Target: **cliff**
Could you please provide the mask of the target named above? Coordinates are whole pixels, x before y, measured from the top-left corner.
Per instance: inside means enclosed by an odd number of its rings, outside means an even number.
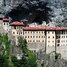
[[[67,0],[41,0],[42,1],[48,2],[48,8],[49,6],[52,10],[52,12],[51,12],[54,16],[51,18],[53,22],[54,21],[58,21],[57,20],[61,22],[63,20],[67,19]],[[25,7],[24,0],[6,0],[0,0],[0,13],[5,14],[5,15],[13,9],[15,9],[15,7],[17,7],[20,3],[24,4]],[[33,2],[38,3],[36,2],[40,0],[35,0],[34,1],[32,0],[32,4],[35,3]],[[28,2],[30,0],[25,0],[26,1]]]

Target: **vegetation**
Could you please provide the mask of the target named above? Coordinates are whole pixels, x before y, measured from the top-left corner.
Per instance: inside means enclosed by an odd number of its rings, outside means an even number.
[[[11,46],[10,48],[11,42],[9,39],[7,34],[3,34],[5,35],[0,35],[0,47],[1,45],[0,51],[1,49],[0,58],[0,67],[37,67],[36,60],[36,55],[34,53],[29,50],[28,51],[27,44],[26,40],[21,37],[18,38],[18,43],[19,47],[22,51],[21,55],[22,54],[21,60],[20,58],[18,61],[17,57],[11,55],[10,50]]]

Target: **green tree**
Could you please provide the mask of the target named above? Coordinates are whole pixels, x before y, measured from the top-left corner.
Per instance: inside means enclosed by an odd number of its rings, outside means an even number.
[[[2,57],[3,55],[2,60],[4,57],[5,62],[4,60],[5,63],[3,65],[6,63],[8,64],[8,66],[4,65],[7,67],[13,67],[13,62],[12,64],[11,60],[10,47],[10,41],[7,34],[4,34],[0,36],[0,40],[2,43],[2,48],[3,52]]]
[[[22,51],[22,57],[20,61],[20,67],[37,67],[36,60],[36,55],[32,52],[30,50],[29,51],[27,47],[27,43],[26,39],[22,38],[24,37],[19,37],[18,40],[18,44],[20,48]]]

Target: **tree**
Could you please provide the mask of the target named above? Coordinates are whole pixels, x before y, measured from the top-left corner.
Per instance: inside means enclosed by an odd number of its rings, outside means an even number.
[[[0,36],[0,39],[2,43],[2,46],[3,50],[2,48],[3,52],[2,56],[5,56],[1,58],[4,58],[5,61],[4,61],[6,64],[6,61],[9,67],[13,67],[12,61],[11,60],[10,47],[11,43],[10,45],[10,41],[7,34],[4,34]]]
[[[26,39],[22,38],[24,37],[19,37],[18,40],[18,44],[20,48],[22,51],[22,57],[20,61],[20,67],[37,67],[36,60],[36,55],[32,52],[30,50],[29,51],[27,47],[27,43]]]
[[[4,50],[3,54],[0,55],[0,67],[36,67],[37,66],[36,61],[36,55],[29,50],[28,50],[27,46],[27,42],[24,38],[20,37],[18,39],[18,44],[20,48],[22,51],[22,58],[18,60],[17,57],[11,55],[10,51],[10,47],[11,43],[9,39],[7,34],[4,34],[0,36],[0,40],[2,43],[3,49],[1,50]],[[31,62],[32,62],[32,63],[31,64]]]

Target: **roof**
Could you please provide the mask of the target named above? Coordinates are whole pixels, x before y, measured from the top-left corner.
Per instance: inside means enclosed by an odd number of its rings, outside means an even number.
[[[33,30],[38,31],[49,30],[67,30],[67,27],[27,27],[23,28],[23,30],[30,31],[35,31]]]
[[[3,20],[3,18],[4,17],[0,16],[0,20]]]
[[[14,21],[16,22],[13,22],[9,25],[15,26],[13,25],[18,26],[22,26],[26,25],[22,22]]]
[[[3,18],[4,23],[5,22],[9,22],[11,20],[8,18]]]

